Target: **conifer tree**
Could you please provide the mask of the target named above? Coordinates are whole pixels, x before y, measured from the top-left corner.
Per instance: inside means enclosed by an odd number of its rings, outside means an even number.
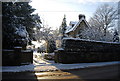
[[[32,8],[29,4],[29,2],[14,2],[16,3],[8,2],[2,2],[2,39],[3,39],[2,43],[3,49],[13,49],[14,46],[19,46],[26,47],[26,46],[30,40],[32,40],[34,36],[33,35],[34,31],[33,28],[35,27],[36,23],[35,19],[34,17],[36,16],[31,14],[36,10]]]
[[[67,25],[66,22],[66,16],[65,14],[61,25],[59,31],[61,35],[61,39],[65,37],[65,33]]]

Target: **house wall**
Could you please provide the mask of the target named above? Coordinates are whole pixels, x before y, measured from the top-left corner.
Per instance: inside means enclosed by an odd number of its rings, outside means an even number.
[[[56,40],[56,47],[59,48],[61,47],[61,40]]]
[[[78,36],[77,35],[81,33],[83,32],[81,31],[85,31],[84,30],[87,26],[83,20],[78,27],[77,26],[76,30],[69,32],[68,35],[70,37],[77,38]]]
[[[74,34],[75,36],[74,31],[72,31],[67,34],[69,38],[70,37],[75,37]]]

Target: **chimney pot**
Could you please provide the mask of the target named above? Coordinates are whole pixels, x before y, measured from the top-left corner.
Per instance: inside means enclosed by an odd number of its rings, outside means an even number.
[[[85,19],[85,15],[83,14],[79,14],[79,21],[82,17],[83,18]]]

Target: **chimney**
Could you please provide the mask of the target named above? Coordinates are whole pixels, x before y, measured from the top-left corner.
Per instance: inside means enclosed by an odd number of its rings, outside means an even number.
[[[79,21],[82,17],[83,18],[85,19],[85,15],[83,14],[79,14]]]

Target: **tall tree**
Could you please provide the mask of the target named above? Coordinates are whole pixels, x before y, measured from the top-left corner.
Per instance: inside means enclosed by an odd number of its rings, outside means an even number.
[[[92,26],[88,29],[89,33],[89,37],[88,38],[101,41],[112,41],[113,37],[113,35],[109,32],[109,28],[116,26],[115,25],[115,20],[117,16],[117,9],[114,7],[108,4],[104,4],[100,6],[99,6],[93,16],[93,18],[92,16],[89,22],[89,24]],[[91,35],[93,36],[90,36]]]
[[[15,27],[14,24],[15,26],[14,22],[16,20],[13,19],[15,19],[12,12],[13,11],[12,8],[12,3],[2,3],[2,44],[3,48],[12,48],[14,44],[14,38]],[[11,22],[12,20],[13,22]]]
[[[65,37],[66,26],[67,28],[66,20],[66,16],[65,14],[61,25],[59,31],[62,39],[63,38]]]
[[[8,2],[3,2],[2,5],[2,25],[3,29],[2,27],[3,33],[2,31],[3,43],[3,48],[11,49],[15,46],[24,46],[24,48],[27,44],[29,40],[33,38],[33,31],[34,33],[33,28],[35,27],[36,23],[34,19],[35,15],[32,15],[32,13],[33,13],[35,9],[32,8],[29,4],[29,2],[14,2],[16,3]]]
[[[116,11],[117,13],[117,9],[114,8],[116,7],[111,6],[108,4],[104,4],[100,6],[99,6],[96,11],[94,15],[90,20],[90,23],[92,27],[98,27],[99,30],[103,31],[105,37],[106,35],[107,29],[111,27],[114,27],[115,23],[114,20],[116,19],[117,15]]]
[[[44,40],[46,43],[46,52],[53,52],[56,48],[55,42],[56,38],[56,36],[54,34],[52,29],[51,28],[51,27],[46,26],[48,25],[44,25],[39,29],[34,29],[36,30],[34,35],[36,40],[40,42],[42,42]]]

